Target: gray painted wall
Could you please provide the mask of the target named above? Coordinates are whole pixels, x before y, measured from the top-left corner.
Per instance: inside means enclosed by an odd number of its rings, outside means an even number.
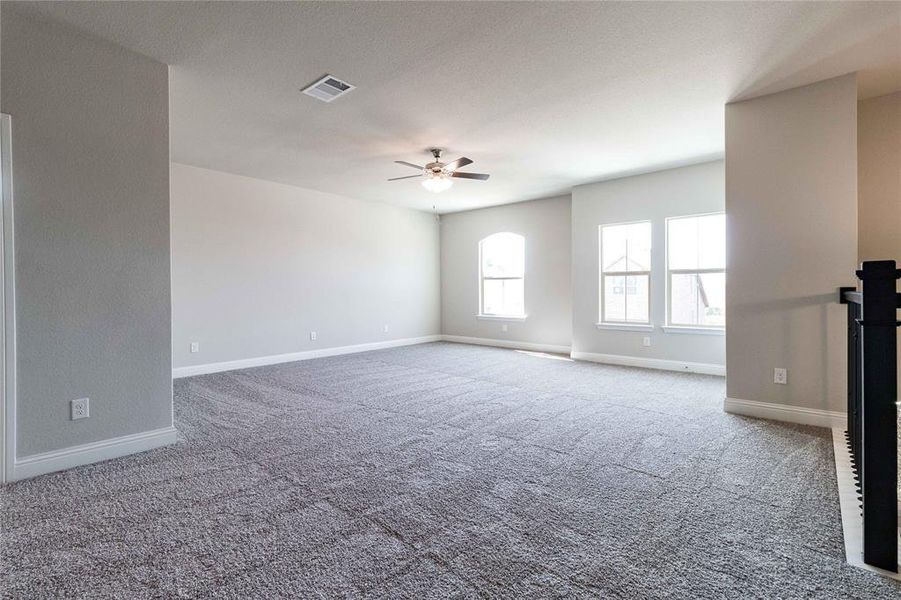
[[[2,14],[2,93],[0,111],[11,114],[14,181],[18,348],[17,453],[19,457],[94,441],[166,427],[171,424],[171,363],[169,274],[168,67],[116,46],[54,25],[36,22],[4,7]],[[69,399],[90,397],[91,418],[69,421]]]
[[[858,108],[858,261],[894,259],[901,265],[901,91],[861,101]],[[901,381],[901,352],[898,358],[899,383]],[[898,328],[897,339],[901,348],[901,328]]]
[[[570,229],[570,196],[566,196],[444,215],[441,220],[441,263],[442,333],[450,335],[496,339],[569,347],[571,338]],[[525,237],[525,310],[528,318],[523,322],[506,322],[509,331],[503,332],[501,322],[476,319],[479,312],[479,241],[491,234],[504,231],[517,233]]]
[[[901,91],[895,93],[860,101],[858,105],[858,175],[859,261],[893,259],[901,263]]]
[[[573,352],[593,353],[719,365],[725,365],[725,341],[723,336],[663,332],[661,327],[666,321],[666,295],[665,218],[670,217],[723,211],[724,207],[724,165],[722,161],[707,163],[575,187],[572,194]],[[650,219],[652,228],[651,321],[654,326],[653,333],[597,329],[599,318],[599,225]],[[643,347],[642,340],[646,335],[651,337],[651,347]]]
[[[180,164],[172,164],[172,235],[173,353],[175,367],[189,366],[428,335],[440,334],[438,222],[433,215]],[[200,343],[200,353],[189,353],[191,341]],[[318,341],[310,341],[310,331],[317,331]]]
[[[776,403],[817,409],[844,411],[846,400],[845,308],[836,302],[836,289],[853,283],[857,254],[857,87],[854,74],[726,106],[726,186],[728,283],[727,288],[727,395],[732,398]],[[788,368],[788,385],[773,384],[773,367]]]

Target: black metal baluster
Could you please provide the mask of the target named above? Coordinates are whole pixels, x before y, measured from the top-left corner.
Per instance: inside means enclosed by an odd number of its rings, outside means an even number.
[[[856,426],[855,417],[857,394],[856,378],[854,376],[858,359],[856,341],[856,329],[857,325],[854,308],[855,304],[849,304],[847,314],[847,385],[848,389],[847,424],[847,429],[848,439],[851,449],[853,464],[854,458],[854,451],[856,435]]]
[[[861,315],[861,304],[852,304],[849,311],[853,319],[852,341],[854,348],[854,365],[848,375],[853,384],[853,405],[852,409],[853,427],[853,439],[852,450],[855,470],[857,475],[858,491],[862,490],[861,483],[862,479],[860,465],[863,433],[861,416],[862,400],[862,364],[861,327],[859,322]]]

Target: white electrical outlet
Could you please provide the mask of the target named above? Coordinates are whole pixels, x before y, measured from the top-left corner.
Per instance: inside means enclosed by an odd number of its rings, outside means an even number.
[[[650,347],[651,345],[651,339],[649,336],[645,336],[642,341],[642,345],[645,347]]]
[[[87,418],[90,416],[89,407],[89,398],[82,398],[78,399],[74,399],[70,401],[70,420],[77,420]]]
[[[193,353],[198,353],[199,351],[199,342],[191,342],[190,345],[190,352]]]
[[[389,326],[390,325],[387,324],[383,325],[383,331],[384,333],[388,333],[389,331]]]
[[[310,334],[310,340],[312,341],[316,341],[317,339],[317,332],[313,331],[311,331]]]
[[[507,332],[508,330],[508,325],[506,324],[502,324],[501,327],[502,332]]]
[[[787,369],[783,368],[774,368],[774,383],[777,384],[787,385]]]

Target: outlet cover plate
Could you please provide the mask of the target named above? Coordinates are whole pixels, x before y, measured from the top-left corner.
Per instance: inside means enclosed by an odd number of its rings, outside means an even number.
[[[774,368],[774,383],[776,384],[787,385],[787,369],[783,368]]]
[[[74,399],[70,401],[70,419],[74,421],[75,420],[84,419],[90,417],[89,402],[89,398],[82,398],[78,399]]]

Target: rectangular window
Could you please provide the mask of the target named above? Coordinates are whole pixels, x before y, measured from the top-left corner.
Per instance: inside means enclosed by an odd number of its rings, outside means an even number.
[[[600,322],[611,324],[650,324],[649,301],[649,290],[651,266],[651,223],[647,221],[632,223],[600,226]]]
[[[479,243],[480,259],[480,277],[481,281],[480,300],[480,314],[484,316],[512,317],[521,318],[525,316],[524,295],[525,249],[523,236],[508,232],[500,232],[487,237]]]
[[[667,219],[668,324],[674,326],[723,328],[725,324],[725,215],[721,213],[671,218]]]

